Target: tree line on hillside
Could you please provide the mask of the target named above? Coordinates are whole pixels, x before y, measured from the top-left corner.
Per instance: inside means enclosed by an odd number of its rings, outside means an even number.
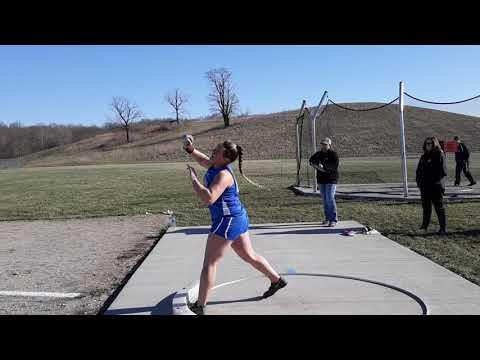
[[[178,88],[166,94],[163,99],[173,109],[174,118],[147,120],[137,104],[129,98],[115,95],[110,103],[111,115],[103,127],[93,126],[51,124],[47,125],[40,124],[26,127],[17,122],[12,123],[8,125],[0,122],[0,158],[4,159],[21,157],[36,152],[62,145],[68,144],[109,131],[117,129],[124,129],[126,143],[131,142],[131,132],[134,124],[143,125],[158,123],[162,121],[179,124],[182,119],[188,114],[187,107],[189,96]],[[232,117],[238,110],[239,102],[232,79],[232,73],[224,68],[218,68],[207,71],[205,75],[212,89],[207,98],[210,105],[211,115],[201,118],[206,119],[219,116],[223,121],[225,127],[230,126]]]
[[[0,158],[15,158],[39,151],[75,142],[96,135],[106,130],[96,126],[66,125],[51,124],[45,125],[40,124],[24,127],[18,122],[12,123],[8,125],[0,122]]]

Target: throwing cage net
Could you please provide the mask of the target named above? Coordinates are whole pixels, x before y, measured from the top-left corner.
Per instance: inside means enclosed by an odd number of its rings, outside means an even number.
[[[442,101],[422,98],[416,94],[413,95],[405,91],[405,111],[406,124],[418,122],[414,126],[415,130],[408,133],[409,139],[407,151],[413,154],[419,154],[415,157],[419,158],[425,138],[429,136],[433,136],[437,137],[444,152],[446,157],[447,167],[447,173],[446,184],[453,184],[455,180],[456,165],[455,154],[458,145],[454,138],[456,135],[467,146],[470,152],[470,157],[466,164],[467,168],[474,178],[478,178],[479,172],[477,155],[471,153],[480,151],[480,143],[478,135],[480,132],[480,123],[479,119],[480,111],[480,95],[467,98],[462,100],[446,101]],[[423,126],[417,120],[423,118],[422,112],[428,111],[431,126]],[[465,176],[461,174],[461,179]]]
[[[453,101],[448,101],[426,100],[406,92],[404,92],[405,98],[405,119],[407,125],[409,121],[415,123],[415,132],[410,132],[407,150],[411,153],[421,153],[424,139],[428,136],[434,136],[438,138],[442,147],[448,158],[454,158],[453,151],[455,147],[453,143],[454,136],[459,136],[462,141],[467,144],[471,151],[480,151],[480,143],[477,138],[480,131],[480,124],[478,115],[480,114],[480,95],[461,100]],[[425,127],[417,120],[423,118],[422,112],[429,111],[429,118],[434,125],[430,127]]]
[[[398,110],[395,110],[395,103],[399,98],[397,97],[391,101],[382,105],[368,106],[362,104],[357,108],[341,105],[329,98],[325,104],[313,109],[304,108],[303,112],[297,116],[296,122],[297,126],[297,177],[294,186],[307,187],[312,187],[315,182],[314,177],[315,173],[313,168],[309,164],[309,159],[314,153],[320,149],[320,142],[322,138],[329,137],[332,141],[332,145],[335,150],[352,156],[356,155],[354,147],[358,145],[342,133],[337,133],[336,128],[336,124],[339,120],[348,123],[354,123],[359,126],[371,126],[372,122],[376,123],[377,121],[374,114],[371,118],[357,114],[371,111],[373,115],[374,112],[390,106],[391,118],[398,118]],[[398,154],[398,145],[396,151]],[[315,136],[312,135],[314,131]]]
[[[414,164],[423,151],[422,146],[426,137],[437,136],[450,162],[454,159],[454,136],[459,136],[472,152],[480,151],[480,142],[478,138],[480,127],[478,101],[480,101],[480,95],[454,101],[440,101],[426,100],[405,91],[401,82],[399,96],[386,103],[376,103],[340,104],[326,96],[327,100],[315,108],[302,107],[302,112],[296,117],[296,141],[297,169],[295,187],[311,187],[315,184],[314,171],[308,162],[310,156],[320,148],[320,140],[325,137],[331,138],[335,150],[344,157],[368,156],[366,157],[385,156],[402,156],[402,176],[399,180],[404,183],[405,197],[409,197],[406,182],[415,180]],[[407,171],[407,158],[410,158],[410,170]]]

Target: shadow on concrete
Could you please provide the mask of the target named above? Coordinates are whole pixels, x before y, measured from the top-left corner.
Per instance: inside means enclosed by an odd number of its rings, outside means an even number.
[[[290,228],[294,227],[295,228],[316,227],[314,228],[321,227],[320,223],[316,224],[303,224],[290,224],[268,225],[263,226],[261,225],[253,225],[249,226],[249,230],[267,229],[271,229],[273,230],[277,229]],[[208,235],[210,228],[184,228],[186,229],[181,229],[167,232],[172,234],[179,233],[190,235],[196,235],[203,234]]]
[[[233,303],[250,302],[254,302],[262,300],[264,298],[261,296],[258,296],[249,298],[234,300],[216,301],[208,302],[207,305],[209,306],[213,305],[226,304]]]
[[[292,224],[288,224],[268,225],[251,225],[250,224],[249,229],[253,230],[262,229],[271,229],[294,228],[317,227],[321,227],[326,225],[321,225],[319,221],[318,223],[314,223],[304,224],[300,223]]]
[[[102,315],[122,315],[135,314],[147,312],[151,313],[148,315],[172,315],[172,303],[174,296],[177,293],[172,293],[163,299],[158,303],[154,306],[148,307],[126,308],[108,310]]]
[[[386,283],[378,281],[368,279],[345,275],[330,274],[314,273],[305,273],[301,272],[297,273],[282,273],[279,275],[290,277],[314,277],[335,278],[347,280],[351,280],[363,282],[381,286],[401,293],[409,297],[413,300],[420,306],[423,315],[428,315],[429,313],[427,306],[422,299],[413,293],[405,289]],[[247,302],[254,302],[259,301],[264,298],[260,296],[255,297],[247,298],[242,299],[208,302],[208,305],[214,305],[234,303]]]
[[[309,226],[313,229],[300,229],[284,231],[272,232],[265,232],[254,234],[257,235],[274,235],[297,234],[295,235],[304,234],[342,234],[345,230],[362,231],[363,228],[359,227],[354,227],[346,229],[342,228],[341,229],[329,228],[318,228],[319,224],[314,226]],[[182,233],[188,235],[197,235],[201,234],[208,235],[209,233],[209,229],[184,229],[182,230],[172,231],[169,233]],[[282,228],[276,227],[263,227],[251,226],[248,230],[283,230]]]
[[[188,235],[192,235],[203,234],[208,235],[210,230],[210,228],[202,228],[204,229],[198,228],[185,228],[187,229],[182,229],[173,231],[169,231],[168,233],[173,234],[178,233],[182,233]]]
[[[333,228],[309,229],[300,229],[288,231],[272,232],[266,232],[254,234],[257,235],[283,235],[287,234],[292,235],[297,235],[316,234],[320,235],[321,234],[342,234],[346,230],[360,231],[364,228],[358,227],[354,227],[346,229],[342,228],[338,229]]]

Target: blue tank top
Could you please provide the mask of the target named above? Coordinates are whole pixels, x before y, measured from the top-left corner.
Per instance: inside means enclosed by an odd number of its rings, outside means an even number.
[[[239,189],[230,164],[226,166],[217,168],[210,167],[206,173],[204,179],[204,184],[207,188],[211,185],[216,175],[223,170],[228,170],[233,177],[234,183],[232,186],[226,188],[224,192],[220,196],[212,205],[209,205],[209,209],[213,220],[226,216],[240,216],[244,214],[244,209],[239,197]]]

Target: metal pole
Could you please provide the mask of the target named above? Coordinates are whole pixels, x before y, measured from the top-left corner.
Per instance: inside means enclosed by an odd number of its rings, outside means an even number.
[[[317,151],[316,140],[316,126],[315,122],[319,112],[321,106],[324,100],[328,93],[329,92],[325,91],[313,115],[312,114],[311,125],[312,149],[312,154],[316,152]],[[314,169],[313,174],[313,192],[316,193],[317,191],[317,187],[316,172]]]
[[[299,186],[300,184],[300,176],[299,171],[301,166],[300,159],[301,152],[300,145],[300,138],[301,134],[299,132],[299,123],[298,121],[300,116],[302,115],[306,102],[307,101],[303,100],[300,111],[296,119],[296,149],[297,169],[297,176],[296,185]]]
[[[405,137],[404,128],[404,85],[403,81],[400,81],[399,88],[399,99],[400,121],[400,139],[401,145],[402,167],[403,184],[404,192],[404,198],[407,199],[408,197],[408,187],[406,155]]]

